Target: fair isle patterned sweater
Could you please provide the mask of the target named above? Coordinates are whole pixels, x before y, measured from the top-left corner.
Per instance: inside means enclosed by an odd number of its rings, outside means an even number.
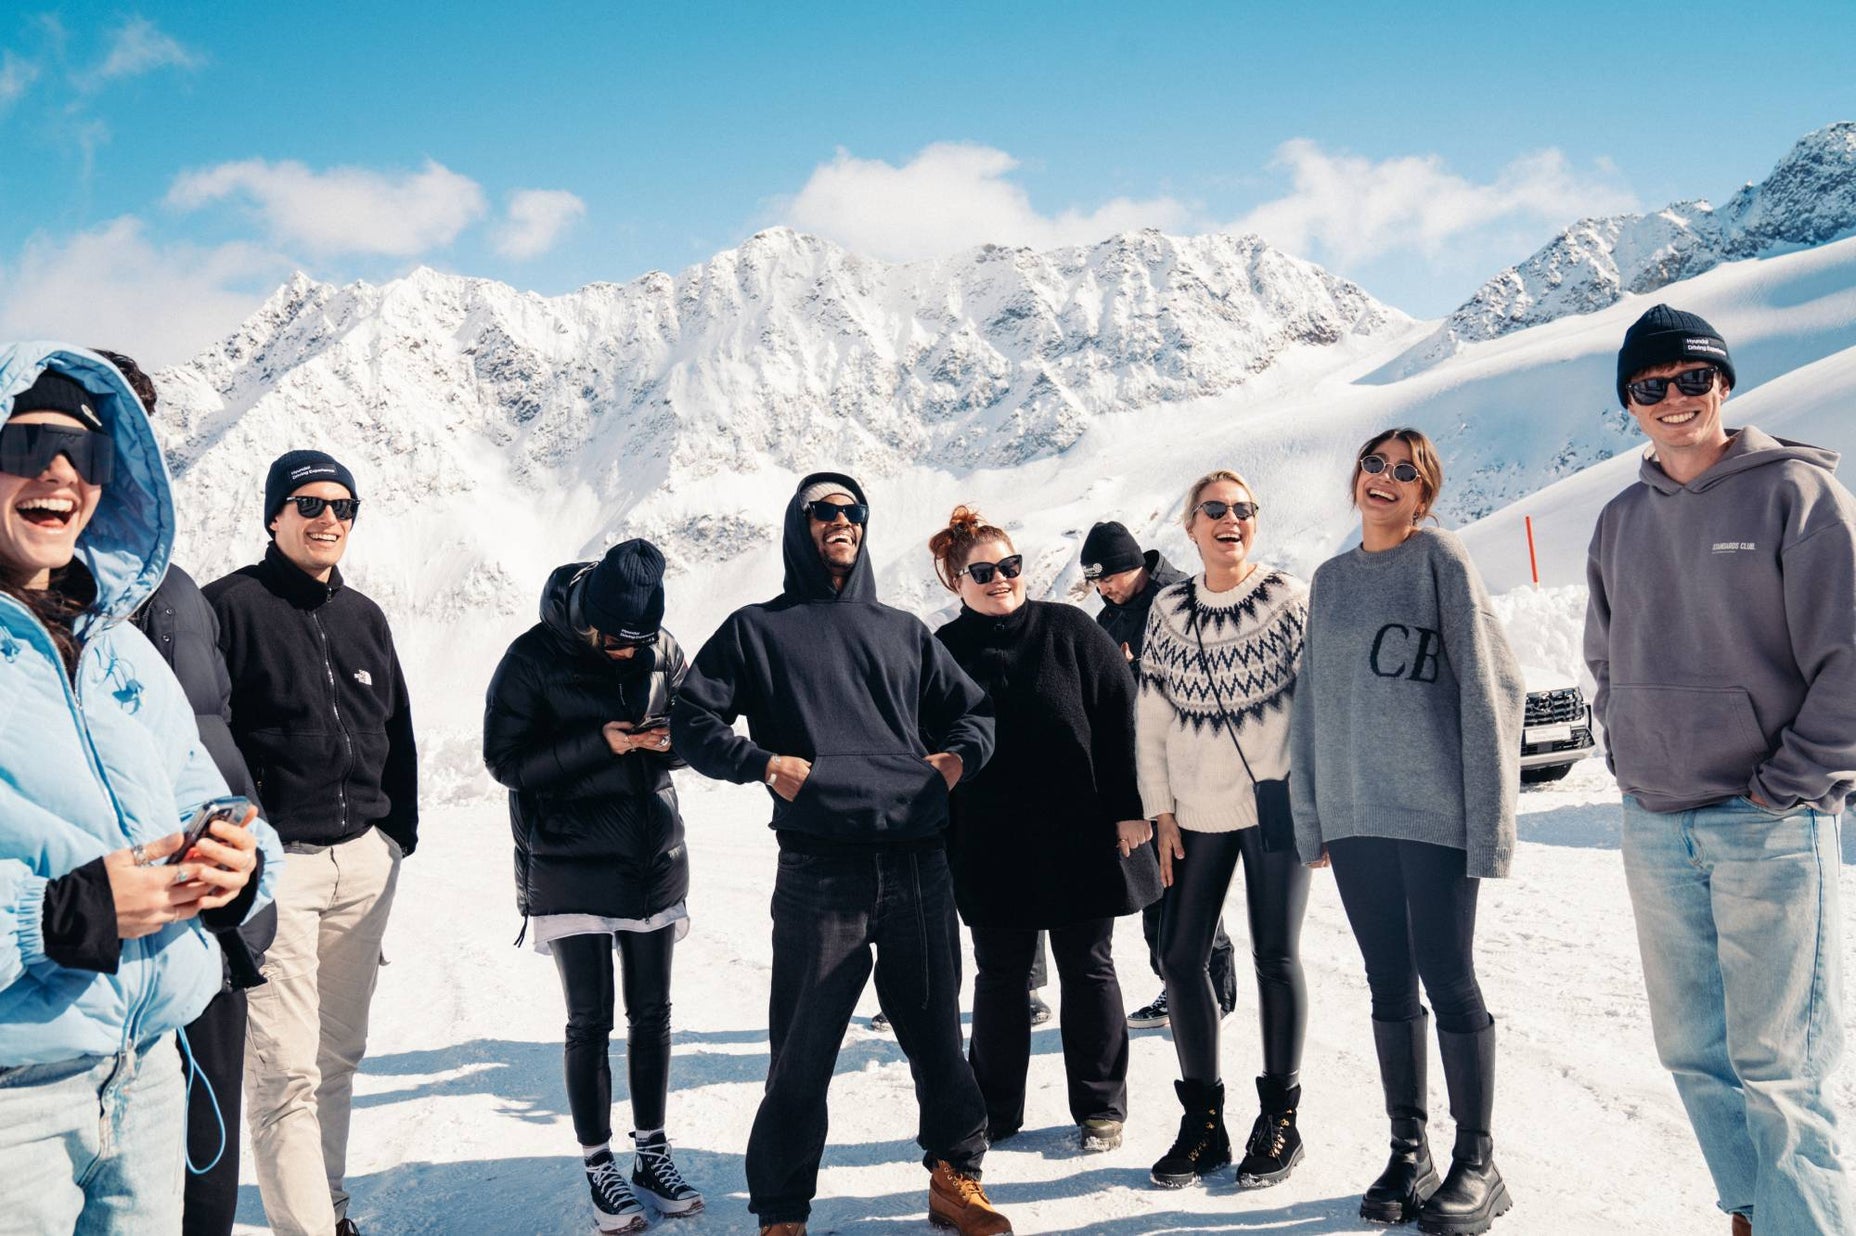
[[[1284,572],[1259,567],[1239,585],[1223,593],[1207,590],[1203,573],[1159,592],[1149,614],[1137,702],[1137,768],[1143,807],[1149,819],[1170,811],[1181,828],[1201,832],[1233,832],[1257,824],[1254,789],[1232,740],[1233,729],[1252,773],[1259,781],[1287,777],[1292,696],[1302,654],[1309,590],[1306,583]]]

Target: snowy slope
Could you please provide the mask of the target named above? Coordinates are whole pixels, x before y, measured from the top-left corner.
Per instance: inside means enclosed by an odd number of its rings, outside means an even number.
[[[1702,200],[1675,203],[1655,213],[1580,220],[1521,264],[1499,273],[1442,322],[1435,332],[1387,367],[1389,376],[1408,376],[1459,352],[1466,346],[1573,315],[1596,312],[1631,294],[1647,294],[1732,261],[1822,244],[1856,231],[1856,122],[1838,122],[1803,137],[1762,183],[1746,185],[1719,211]]]

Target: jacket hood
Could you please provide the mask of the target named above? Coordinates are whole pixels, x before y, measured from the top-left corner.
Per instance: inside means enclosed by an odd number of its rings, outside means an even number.
[[[874,574],[870,564],[869,521],[865,525],[857,559],[842,588],[836,590],[809,531],[809,518],[801,507],[800,496],[808,487],[821,482],[839,483],[860,503],[867,504],[867,498],[857,481],[845,474],[833,472],[817,472],[805,476],[797,486],[787,508],[783,538],[784,596],[797,601],[857,601],[874,602],[877,598]]]
[[[1640,480],[1663,494],[1675,494],[1685,489],[1697,493],[1704,492],[1728,477],[1769,464],[1793,460],[1834,472],[1841,456],[1834,450],[1774,437],[1750,425],[1730,432],[1732,436],[1727,452],[1716,464],[1686,486],[1678,483],[1666,473],[1652,455],[1647,454],[1640,466]]]
[[[168,569],[175,535],[175,513],[168,470],[146,414],[124,377],[109,363],[88,350],[52,342],[24,342],[0,345],[0,414],[11,414],[13,397],[27,389],[48,369],[80,383],[95,399],[98,414],[116,449],[112,481],[105,485],[94,516],[76,541],[76,555],[97,582],[97,598],[92,608],[78,619],[74,634],[85,640],[98,624],[107,625],[128,617],[155,591]]]
[[[551,572],[542,590],[539,609],[540,622],[563,653],[604,667],[621,676],[628,676],[655,668],[657,645],[636,654],[628,660],[613,661],[589,645],[580,635],[576,620],[580,617],[576,588],[598,563],[594,561],[565,563]]]

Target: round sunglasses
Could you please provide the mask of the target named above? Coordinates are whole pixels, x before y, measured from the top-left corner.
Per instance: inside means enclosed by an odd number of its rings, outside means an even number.
[[[995,573],[1007,580],[1018,578],[1022,569],[1022,554],[1015,554],[1002,559],[995,563],[981,562],[969,562],[957,575],[964,574],[977,584],[982,586],[990,584],[994,580]]]
[[[1374,453],[1359,458],[1359,468],[1366,474],[1376,476],[1388,473],[1396,481],[1407,484],[1418,481],[1420,474],[1415,465],[1407,461],[1391,462],[1381,455]]]
[[[1639,379],[1626,384],[1626,390],[1633,402],[1642,406],[1653,406],[1664,401],[1672,384],[1683,395],[1694,397],[1706,394],[1713,388],[1717,368],[1705,365],[1667,377],[1655,377]]]

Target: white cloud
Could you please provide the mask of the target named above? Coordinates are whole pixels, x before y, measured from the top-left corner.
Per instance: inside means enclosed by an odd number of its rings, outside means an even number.
[[[859,252],[894,261],[936,256],[990,242],[1039,248],[1091,243],[1122,231],[1150,227],[1176,230],[1190,222],[1191,211],[1167,196],[1144,200],[1116,198],[1088,211],[1069,209],[1050,216],[1034,209],[1024,189],[1007,178],[1019,165],[1006,151],[974,144],[938,143],[926,147],[900,168],[880,160],[857,159],[841,148],[832,162],[817,167],[799,193],[781,205],[782,222],[833,240]]]
[[[1459,237],[1501,226],[1557,229],[1584,215],[1601,215],[1636,209],[1636,199],[1606,167],[1593,174],[1580,174],[1562,152],[1551,148],[1522,156],[1504,166],[1492,181],[1479,184],[1450,171],[1436,154],[1378,160],[1326,151],[1310,139],[1296,139],[1279,146],[1273,165],[1290,172],[1294,189],[1286,196],[1264,203],[1230,226],[1232,231],[1255,232],[1289,252],[1343,267],[1404,249],[1434,258]]]
[[[38,76],[38,67],[10,50],[0,54],[0,115],[4,113],[9,107],[23,97]]]
[[[161,246],[150,240],[140,219],[125,215],[95,229],[62,238],[39,236],[29,241],[16,261],[0,271],[0,338],[49,338],[125,351],[148,367],[183,362],[234,328],[260,304],[269,288],[286,275],[291,265],[281,257],[242,243],[208,249],[190,245]]]
[[[585,202],[571,192],[560,190],[523,189],[511,193],[506,220],[497,230],[494,240],[496,251],[506,257],[521,259],[534,257],[551,249],[563,233],[585,214]]]
[[[104,60],[93,75],[102,80],[134,76],[165,67],[194,69],[203,63],[203,57],[160,30],[150,21],[136,16],[115,32]]]
[[[358,253],[408,257],[447,245],[485,212],[485,197],[477,182],[428,159],[420,171],[391,174],[353,167],[340,167],[317,173],[299,162],[252,159],[185,173],[176,178],[167,195],[168,204],[188,211],[232,196],[246,200],[261,214],[277,241],[297,243],[319,253]]]

